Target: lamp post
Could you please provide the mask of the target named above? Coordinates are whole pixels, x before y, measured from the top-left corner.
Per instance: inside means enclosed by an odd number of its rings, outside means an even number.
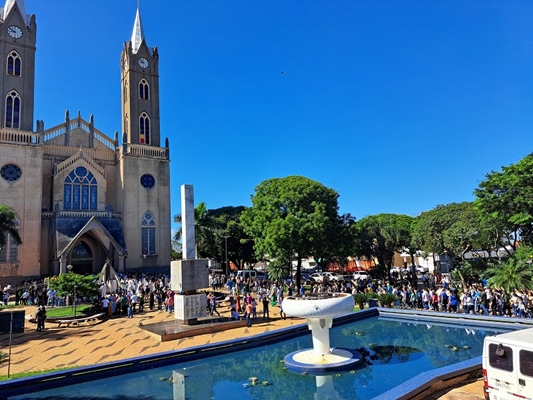
[[[77,287],[75,283],[73,287],[74,295],[74,300],[73,298],[74,306],[74,318],[76,318],[76,289]]]
[[[227,243],[227,239],[231,236],[227,235],[224,235],[225,243],[225,269],[226,279],[229,275],[229,267],[228,260]]]
[[[74,284],[73,289],[73,297],[74,315],[74,319],[76,316],[76,284]],[[67,269],[69,273],[72,273],[73,267],[70,263],[68,266],[67,264]]]

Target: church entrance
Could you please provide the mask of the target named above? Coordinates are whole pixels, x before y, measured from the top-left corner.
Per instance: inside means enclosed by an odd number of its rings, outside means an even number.
[[[72,251],[70,259],[70,263],[73,267],[72,272],[84,275],[93,273],[93,253],[90,246],[86,242],[82,240],[76,245]]]

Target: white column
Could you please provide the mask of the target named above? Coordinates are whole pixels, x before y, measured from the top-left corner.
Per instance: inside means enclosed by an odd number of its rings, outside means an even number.
[[[329,330],[332,325],[332,316],[326,316],[321,318],[307,318],[309,328],[312,332],[313,348],[314,353],[319,356],[330,353],[330,343]]]
[[[196,259],[195,238],[194,202],[194,193],[192,185],[181,185],[181,215],[182,219],[181,223],[182,227],[183,257],[184,260],[191,259]]]

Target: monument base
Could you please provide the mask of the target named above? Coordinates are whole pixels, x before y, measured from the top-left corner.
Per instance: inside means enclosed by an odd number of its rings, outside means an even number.
[[[198,318],[205,317],[207,316],[206,310],[207,300],[205,294],[199,293],[201,294],[185,295],[176,294],[174,297],[174,317],[178,320],[186,324],[191,325],[197,323]]]
[[[317,354],[314,349],[300,350],[291,353],[284,357],[284,362],[288,370],[292,372],[299,373],[304,372],[314,374],[319,374],[324,372],[345,369],[354,367],[363,361],[363,356],[358,351],[340,348],[332,348],[330,352],[326,354]]]

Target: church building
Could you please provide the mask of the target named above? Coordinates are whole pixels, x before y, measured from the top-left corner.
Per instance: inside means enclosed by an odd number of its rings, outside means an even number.
[[[43,120],[34,121],[35,58],[37,35],[36,15],[26,13],[24,0],[6,0],[0,14],[0,203],[5,204],[16,214],[22,242],[19,247],[8,236],[6,246],[0,250],[0,280],[12,282],[40,276],[55,275],[71,270],[77,273],[99,273],[107,259],[117,271],[169,267],[171,254],[169,144],[167,138],[161,144],[158,69],[158,49],[147,47],[139,10],[136,14],[131,40],[125,42],[120,59],[122,131],[109,135],[96,129],[92,114],[88,121],[79,115],[71,115],[68,110],[60,124],[46,128]]]

